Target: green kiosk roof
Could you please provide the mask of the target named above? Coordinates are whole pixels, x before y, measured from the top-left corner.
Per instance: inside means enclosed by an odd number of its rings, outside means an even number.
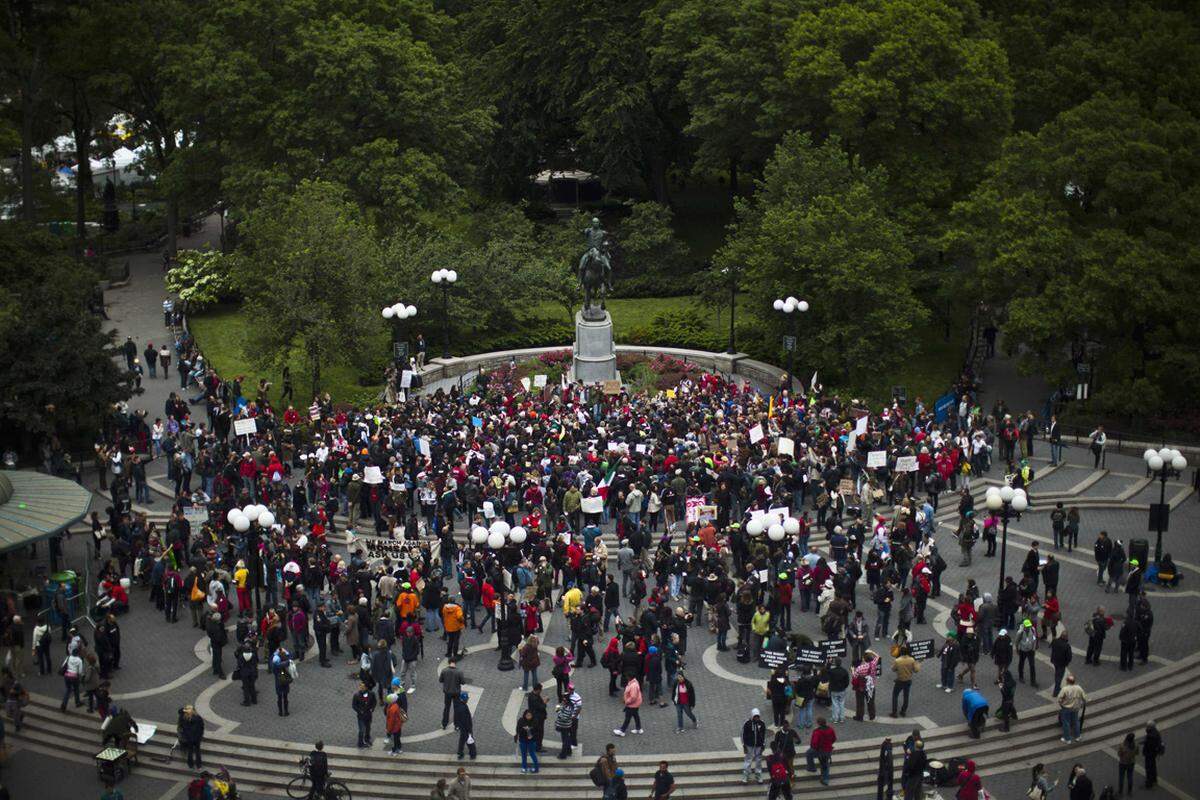
[[[74,482],[33,471],[20,470],[16,471],[0,471],[0,552],[27,545],[55,534],[83,519],[91,502],[91,492]]]

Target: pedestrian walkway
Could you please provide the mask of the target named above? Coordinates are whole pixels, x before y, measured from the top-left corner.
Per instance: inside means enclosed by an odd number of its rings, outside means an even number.
[[[1019,355],[1015,353],[1011,356],[1006,354],[1003,339],[997,342],[995,355],[983,363],[983,387],[980,398],[980,404],[986,414],[998,399],[1002,399],[1011,411],[1023,413],[1031,410],[1040,420],[1043,416],[1046,403],[1053,390],[1041,376],[1022,374],[1018,367]]]

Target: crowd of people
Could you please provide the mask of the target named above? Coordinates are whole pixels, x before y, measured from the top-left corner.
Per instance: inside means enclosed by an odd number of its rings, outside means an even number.
[[[574,672],[585,663],[608,671],[616,737],[643,734],[642,705],[674,706],[677,733],[700,727],[703,706],[687,670],[689,628],[705,626],[744,663],[784,652],[764,685],[771,725],[755,710],[742,728],[746,781],[767,774],[771,796],[790,797],[797,753],[804,749],[807,769],[826,784],[848,693],[854,696],[853,720],[874,719],[885,653],[891,657],[891,716],[907,716],[914,674],[922,668],[908,649],[946,570],[936,518],[954,504],[953,538],[967,566],[977,541],[994,557],[999,518],[974,506],[970,481],[998,467],[1014,488],[1030,488],[1035,424],[999,405],[984,413],[967,378],[958,385],[961,401],[942,420],[919,400],[872,410],[848,397],[761,392],[716,374],[696,374],[668,392],[605,394],[600,388],[552,382],[536,389],[519,381],[512,365],[481,376],[470,390],[439,390],[363,409],[334,405],[326,395],[297,410],[289,378],[277,403],[264,380],[254,393],[209,369],[193,341],[181,332],[173,350],[180,384],[157,417],[120,406],[96,446],[102,486],[111,498],[106,520],[92,517],[103,619],[92,644],[67,629],[64,706],[82,688],[102,716],[112,713],[108,682],[121,661],[118,619],[136,583],[169,625],[188,619],[209,641],[214,675],[240,680],[245,707],[258,704],[259,663],[266,665],[279,716],[289,716],[298,663],[314,656],[322,668],[343,653],[359,668],[351,703],[361,748],[373,745],[372,725],[381,721],[390,754],[400,755],[419,660],[437,639],[444,725],[458,730],[457,756],[475,758],[477,732],[459,661],[465,627],[491,631],[529,693],[513,736],[523,772],[537,773],[548,721],[561,741],[560,759],[572,755],[584,706]],[[1022,566],[994,596],[970,582],[954,600],[944,644],[935,652],[945,693],[962,684],[968,730],[980,736],[990,706],[979,685],[995,684],[1002,729],[1015,722],[1017,683],[1039,687],[1034,654],[1049,648],[1065,743],[1077,740],[1086,695],[1069,669],[1072,653],[1058,590],[1059,564],[1034,541]],[[1143,566],[1103,531],[1094,544],[1098,581],[1127,594],[1128,609],[1119,632],[1122,669],[1146,662],[1154,616],[1142,586]],[[824,640],[845,640],[846,655],[801,665],[793,655],[811,641],[793,631],[793,614],[816,614]],[[161,528],[133,507],[151,502],[145,463],[162,460],[173,495],[169,520]],[[1074,616],[1087,619],[1088,664],[1098,664],[1112,617],[1098,608]],[[1054,549],[1078,547],[1082,521],[1078,508],[1053,512]],[[39,669],[49,669],[53,632],[45,625],[33,635]],[[620,769],[592,770],[609,798],[624,796]],[[550,615],[562,613],[562,644],[551,648],[541,641]],[[908,763],[920,739],[905,744],[904,796],[919,797]],[[952,778],[966,789],[980,783],[972,765]],[[234,420],[254,419],[251,434],[233,434]],[[200,766],[201,723],[188,754]],[[351,536],[344,554],[340,545],[343,519]],[[553,691],[540,681],[548,665]]]

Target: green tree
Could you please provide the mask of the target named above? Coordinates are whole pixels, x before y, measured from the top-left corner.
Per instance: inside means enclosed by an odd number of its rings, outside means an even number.
[[[383,275],[381,249],[366,218],[341,186],[323,181],[302,181],[293,193],[274,193],[249,215],[240,230],[244,240],[237,259],[237,282],[245,296],[250,315],[255,321],[252,337],[244,344],[247,357],[261,367],[280,366],[295,349],[301,351],[309,369],[314,394],[320,389],[322,368],[335,361],[364,365],[370,357],[368,344],[382,326],[374,290]]]
[[[928,314],[912,292],[909,268],[912,261],[903,226],[889,215],[885,175],[881,169],[866,169],[842,150],[835,136],[816,146],[806,134],[789,134],[778,147],[752,200],[739,200],[730,239],[717,255],[717,266],[741,267],[754,315],[769,338],[786,332],[782,315],[771,310],[774,298],[793,296],[809,300],[812,309],[800,318],[797,360],[837,379],[846,388],[867,387],[874,375],[894,368],[913,353],[913,336]]]
[[[784,73],[767,104],[768,114],[777,136],[790,129],[809,130],[817,141],[835,134],[848,152],[868,167],[881,166],[887,168],[889,197],[913,232],[937,231],[940,221],[936,213],[970,191],[996,153],[1011,124],[1012,92],[1004,50],[987,33],[973,0],[843,0],[816,4],[796,18],[787,40]]]
[[[1023,367],[1055,382],[1071,380],[1071,355],[1099,345],[1096,400],[1106,409],[1132,415],[1197,407],[1195,388],[1200,382],[1200,335],[1192,323],[1200,300],[1200,233],[1195,224],[1200,166],[1194,143],[1200,135],[1200,119],[1162,98],[1147,107],[1131,96],[1113,97],[1100,94],[1062,113],[1035,134],[1015,134],[972,197],[956,207],[946,247],[974,263],[981,297],[1009,311],[1003,331],[1009,345],[1019,346]]]
[[[113,404],[131,397],[130,374],[117,365],[113,331],[103,330],[100,318],[88,311],[95,274],[66,255],[56,239],[22,224],[0,224],[0,388],[0,425],[7,440],[22,440],[27,447],[33,444],[31,434],[43,434],[75,439],[92,436],[112,410]]]

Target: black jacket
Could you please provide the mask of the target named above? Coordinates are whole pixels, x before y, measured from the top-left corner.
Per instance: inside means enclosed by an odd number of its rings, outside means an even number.
[[[761,718],[751,718],[744,723],[742,731],[742,743],[744,748],[765,747],[766,725]]]
[[[205,726],[203,719],[197,714],[193,713],[189,720],[182,711],[180,711],[178,723],[178,732],[180,740],[185,744],[199,744],[203,738]]]
[[[473,733],[473,720],[468,704],[460,699],[454,699],[453,718],[454,728],[462,732]]]

